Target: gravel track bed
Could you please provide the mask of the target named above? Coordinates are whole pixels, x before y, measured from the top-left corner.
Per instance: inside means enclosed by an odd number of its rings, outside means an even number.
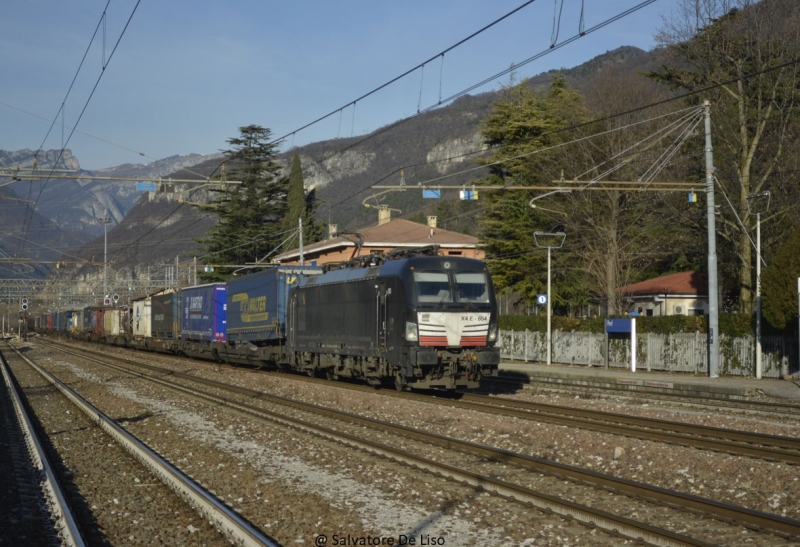
[[[562,401],[554,404],[569,404],[573,400],[587,401],[600,406],[607,405],[609,409],[630,406],[657,411],[662,410],[691,416],[716,415],[725,412],[724,419],[760,422],[778,427],[786,426],[800,429],[800,415],[797,411],[800,407],[800,403],[763,394],[756,394],[745,400],[707,400],[685,396],[672,397],[656,393],[619,391],[598,386],[563,386],[555,387],[550,383],[533,382],[524,384],[516,390],[501,384],[490,384],[476,391],[481,394],[502,397],[508,396],[538,401]],[[747,403],[774,403],[781,406],[788,406],[791,414],[781,414],[779,409],[770,409],[752,405]]]
[[[257,371],[224,368],[215,373],[213,365],[204,363],[189,367],[173,360],[174,370],[180,370],[230,383],[428,431],[593,470],[611,475],[680,491],[795,519],[800,519],[800,480],[797,467],[786,463],[766,461],[545,423],[438,406],[433,398],[431,402],[403,401],[381,395],[380,390],[368,395],[325,385],[313,385],[294,379],[288,375],[266,375]],[[701,424],[711,422],[718,426],[781,435],[790,435],[798,428],[769,424],[747,418],[727,419],[713,415],[698,416],[664,409],[643,408],[639,406],[600,408],[604,410],[678,421],[687,416]],[[553,403],[593,408],[593,402],[572,400]]]
[[[193,363],[159,355],[109,349],[121,355],[165,367],[331,407],[437,433],[594,470],[612,475],[648,483],[796,519],[800,517],[800,483],[794,466],[708,452],[698,450],[512,418],[507,418],[476,412],[437,407],[434,398],[430,403],[403,401],[381,395],[379,391],[370,394],[358,393],[327,385],[312,385],[285,375],[266,374],[243,368],[216,367],[211,363]],[[629,404],[571,398],[533,397],[527,392],[519,398],[543,400],[549,403],[579,406],[673,420],[706,423],[713,419],[714,425],[781,435],[796,434],[797,427],[745,416],[726,418],[703,412],[687,412],[685,408],[649,407],[647,403]],[[586,504],[586,499],[575,499]]]
[[[48,503],[40,485],[40,475],[29,455],[28,450],[17,415],[5,382],[0,378],[0,464],[0,541],[0,545],[28,544],[33,545],[61,545],[56,535],[55,526],[47,509]]]
[[[80,527],[86,541],[92,545],[200,545],[215,546],[228,545],[227,541],[167,487],[152,476],[146,468],[119,446],[39,374],[26,364],[16,363],[11,366],[38,424],[39,434]],[[61,369],[60,379],[72,386],[78,384],[87,399],[102,396],[96,387],[80,381],[74,376]]]
[[[515,484],[577,503],[601,509],[615,514],[628,516],[636,520],[713,543],[725,538],[724,545],[772,545],[783,540],[779,537],[755,533],[743,527],[738,527],[686,511],[631,498],[623,494],[615,494],[599,488],[529,471],[516,466],[444,448],[440,446],[357,424],[346,423],[313,413],[232,394],[201,385],[200,388],[216,395],[259,407],[283,415],[346,433],[358,438],[370,440],[432,459],[436,461]],[[383,479],[374,479],[374,485],[384,487]]]
[[[314,543],[315,534],[396,537],[402,534],[420,534],[444,538],[447,545],[622,545],[635,543],[526,507],[396,463],[279,426],[268,426],[235,412],[189,398],[138,379],[119,374],[69,356],[45,357],[46,350],[36,350],[33,356],[55,373],[66,370],[80,376],[80,384],[102,385],[110,391],[101,397],[113,410],[110,416],[139,416],[136,420],[120,423],[227,502],[249,520],[284,545]],[[230,370],[223,370],[218,379],[231,375]],[[153,363],[150,354],[138,354]]]

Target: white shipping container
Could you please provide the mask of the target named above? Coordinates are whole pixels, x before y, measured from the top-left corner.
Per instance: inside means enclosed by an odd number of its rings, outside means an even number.
[[[117,309],[106,308],[104,315],[103,313],[104,333],[107,336],[116,336],[120,334],[120,311]]]
[[[133,302],[132,330],[135,337],[151,337],[152,333],[151,328],[151,298],[149,297],[142,300],[137,300]]]

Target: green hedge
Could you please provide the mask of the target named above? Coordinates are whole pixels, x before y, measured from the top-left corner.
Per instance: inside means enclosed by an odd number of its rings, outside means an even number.
[[[707,332],[707,316],[645,316],[636,318],[637,332],[665,334]],[[604,332],[604,318],[581,319],[572,317],[553,316],[551,329],[562,331],[572,331],[600,333]],[[741,314],[720,314],[719,319],[721,333],[736,337],[754,334],[754,317]],[[546,315],[532,316],[501,316],[499,320],[499,328],[503,330],[525,331],[523,330],[546,331]]]

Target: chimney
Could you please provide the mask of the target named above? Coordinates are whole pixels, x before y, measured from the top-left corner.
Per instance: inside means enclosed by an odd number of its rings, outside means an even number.
[[[385,206],[381,206],[378,211],[379,213],[379,226],[387,223],[391,221],[391,210]]]
[[[427,219],[427,223],[428,227],[432,228],[436,228],[437,226],[437,217],[435,216],[428,216]]]
[[[338,225],[336,224],[329,224],[328,227],[328,239],[332,239],[337,237],[338,235]]]

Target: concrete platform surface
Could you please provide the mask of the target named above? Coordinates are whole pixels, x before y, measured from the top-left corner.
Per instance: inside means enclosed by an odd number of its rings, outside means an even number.
[[[528,376],[532,379],[558,384],[612,387],[632,391],[642,391],[692,395],[705,395],[712,398],[739,399],[751,399],[765,397],[800,401],[800,380],[794,378],[787,380],[770,378],[754,379],[756,378],[726,376],[711,378],[706,375],[697,375],[682,373],[652,372],[641,370],[633,372],[628,369],[581,366],[574,365],[512,362],[501,362],[499,368],[501,376],[512,375]]]

